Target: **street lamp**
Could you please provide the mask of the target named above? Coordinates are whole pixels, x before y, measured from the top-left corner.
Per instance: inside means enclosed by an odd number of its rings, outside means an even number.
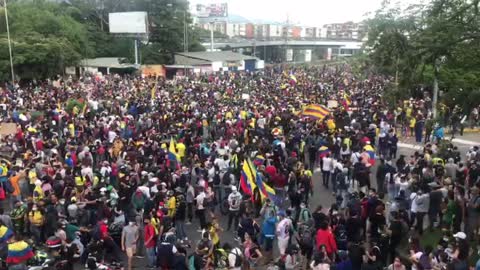
[[[15,79],[14,75],[13,60],[11,43],[9,27],[8,15],[7,4],[7,0],[4,0],[5,19],[6,23],[7,36],[9,52],[10,64],[11,72],[12,84],[13,84]]]

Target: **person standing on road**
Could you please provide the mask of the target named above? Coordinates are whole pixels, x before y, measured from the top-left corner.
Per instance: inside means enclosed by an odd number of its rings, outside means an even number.
[[[205,207],[204,202],[205,204],[206,195],[203,187],[200,187],[200,191],[198,195],[195,197],[196,205],[196,214],[199,219],[200,225],[200,229],[197,231],[201,232],[204,229],[206,229],[206,224]]]
[[[280,220],[278,224],[277,223],[276,234],[278,242],[278,246],[281,258],[282,257],[283,257],[288,246],[290,235],[291,230],[293,230],[293,226],[292,222],[288,217],[287,219],[286,214],[283,210],[278,213]]]
[[[123,228],[121,241],[122,249],[124,252],[125,250],[128,260],[128,270],[132,270],[132,264],[133,256],[135,255],[136,251],[136,247],[139,236],[139,230],[135,222],[131,221],[130,221],[128,225]]]
[[[155,252],[156,242],[156,235],[154,226],[151,223],[151,219],[147,216],[144,220],[144,239],[147,256],[148,262],[147,268],[155,268],[156,262],[156,256]]]
[[[326,156],[322,158],[322,177],[324,188],[325,186],[328,190],[329,185],[329,181],[330,175],[333,169],[333,161],[329,154],[326,155]]]
[[[232,191],[228,197],[229,210],[228,223],[227,231],[231,230],[232,220],[233,222],[234,231],[237,231],[239,220],[239,216],[240,206],[242,199],[242,195],[238,192],[236,186],[231,187]]]

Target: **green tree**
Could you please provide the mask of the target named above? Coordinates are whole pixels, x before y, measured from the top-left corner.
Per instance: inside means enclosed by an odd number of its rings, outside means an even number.
[[[18,1],[11,3],[8,7],[8,12],[13,54],[13,62],[16,74],[22,78],[43,78],[62,73],[65,67],[70,65],[74,65],[81,59],[84,52],[90,50],[90,46],[87,42],[87,31],[84,25],[76,21],[70,16],[64,12],[60,5],[41,1]],[[5,25],[0,23],[0,79],[6,79],[10,77],[5,74],[9,74],[9,65],[8,46]],[[4,21],[5,12],[3,8],[0,13],[0,21]]]
[[[397,7],[391,8],[386,1],[383,8],[376,13],[374,18],[368,21],[369,29],[367,47],[370,62],[374,64],[376,71],[396,78],[397,91],[410,92],[417,86],[426,86],[428,90],[433,87],[435,81],[439,81],[440,88],[445,93],[444,100],[448,105],[461,104],[467,110],[472,106],[478,105],[478,101],[474,102],[468,99],[476,95],[471,93],[478,91],[480,53],[478,49],[480,42],[480,25],[479,0],[468,1],[458,0],[433,0],[429,4],[411,6],[403,10]]]

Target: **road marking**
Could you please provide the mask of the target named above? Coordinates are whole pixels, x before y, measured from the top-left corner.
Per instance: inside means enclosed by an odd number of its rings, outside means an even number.
[[[476,146],[480,145],[480,143],[478,142],[466,140],[460,139],[455,138],[455,139],[452,140],[453,142],[461,144]]]
[[[399,142],[397,145],[398,145],[398,147],[411,149],[416,150],[422,150],[423,148],[423,146],[410,144],[404,143]]]

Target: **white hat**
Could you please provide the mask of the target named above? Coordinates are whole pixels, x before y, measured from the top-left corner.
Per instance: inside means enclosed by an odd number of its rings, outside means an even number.
[[[236,192],[237,191],[237,187],[236,186],[232,186],[231,188],[232,192]]]
[[[42,181],[38,179],[34,182],[35,186],[41,186],[42,185]]]
[[[462,240],[466,239],[467,236],[466,235],[464,232],[457,232],[457,233],[453,235],[453,237],[461,239],[464,239]]]

